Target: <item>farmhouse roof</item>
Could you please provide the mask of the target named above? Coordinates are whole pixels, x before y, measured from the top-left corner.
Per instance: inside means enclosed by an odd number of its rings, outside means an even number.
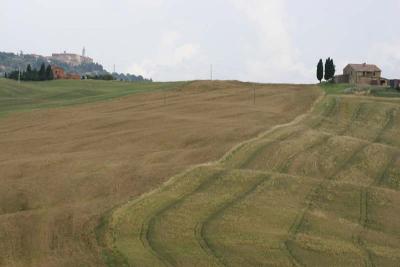
[[[369,64],[363,63],[365,64],[351,64],[347,65],[349,66],[354,70],[360,72],[380,72],[381,70],[380,68],[373,64]]]
[[[51,67],[54,71],[56,69],[61,70],[65,70],[63,68],[55,65],[51,65]]]

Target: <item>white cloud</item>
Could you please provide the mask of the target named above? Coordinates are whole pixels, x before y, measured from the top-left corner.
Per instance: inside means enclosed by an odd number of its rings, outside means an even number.
[[[197,79],[198,77],[194,69],[202,57],[200,54],[200,45],[188,41],[183,39],[181,34],[177,31],[168,30],[164,32],[160,38],[159,45],[152,55],[138,63],[133,64],[128,71],[142,75],[146,77],[151,77],[156,80],[160,81],[169,80],[176,80],[183,79],[180,77],[186,77],[186,79]]]
[[[233,0],[234,5],[240,10],[255,29],[257,37],[249,40],[246,44],[246,50],[243,58],[246,68],[244,76],[259,81],[305,81],[310,80],[310,76],[313,71],[308,69],[299,61],[298,52],[291,39],[288,27],[285,21],[287,21],[287,16],[285,8],[285,1],[279,0]]]
[[[299,61],[298,52],[291,39],[289,30],[286,24],[287,15],[284,1],[280,0],[226,0],[227,10],[234,10],[239,16],[235,18],[245,25],[245,30],[241,29],[231,33],[222,31],[217,27],[221,25],[212,25],[213,33],[222,35],[224,43],[220,44],[217,52],[211,51],[212,47],[203,48],[201,44],[194,41],[190,38],[211,34],[203,31],[193,35],[186,35],[176,30],[164,30],[160,37],[156,49],[152,55],[148,56],[140,62],[132,65],[128,70],[152,77],[156,80],[189,79],[204,79],[209,77],[208,67],[210,63],[215,63],[216,78],[249,80],[268,82],[292,81],[301,82],[309,81],[314,77],[313,70],[306,69]],[[213,62],[213,57],[219,58],[219,62]],[[238,39],[239,35],[243,34],[244,38]],[[237,42],[230,46],[229,42]],[[188,29],[193,25],[187,24]],[[208,43],[215,40],[207,40]],[[234,60],[229,62],[233,56]]]
[[[387,42],[380,42],[373,44],[371,50],[370,48],[370,53],[369,57],[372,62],[378,64],[382,68],[383,74],[381,74],[387,78],[400,78],[400,39],[395,41]]]
[[[44,54],[65,50],[79,53],[85,45],[90,56],[111,70],[113,65],[117,65],[117,71],[130,72],[159,80],[205,79],[209,77],[209,65],[214,64],[214,77],[218,79],[236,79],[265,82],[315,82],[315,66],[319,58],[333,57],[339,68],[350,62],[370,62],[381,65],[385,76],[400,76],[396,67],[400,65],[399,52],[400,41],[396,32],[400,25],[397,16],[400,0],[385,0],[385,12],[374,12],[372,0],[366,2],[338,0],[339,5],[332,5],[332,1],[326,0],[319,1],[316,8],[314,0],[185,0],[117,0],[70,0],[68,5],[61,1],[41,0],[2,0],[0,11],[0,24],[8,26],[0,28],[2,50]],[[333,21],[325,20],[328,13],[340,13],[341,17]],[[354,25],[363,20],[364,25],[355,31],[347,25]],[[375,16],[373,21],[365,21],[366,15]],[[345,13],[339,4],[347,4]]]

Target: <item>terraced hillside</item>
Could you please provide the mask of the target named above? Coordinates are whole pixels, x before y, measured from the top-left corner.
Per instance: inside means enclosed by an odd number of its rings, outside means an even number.
[[[236,144],[249,139],[277,124],[287,123],[306,111],[322,93],[317,86],[299,85],[271,85],[234,82],[210,82],[204,81],[169,83],[133,83],[86,81],[60,81],[29,83],[21,83],[0,79],[0,266],[42,267],[55,266],[104,266],[112,258],[104,257],[100,246],[105,242],[99,238],[103,228],[100,219],[107,216],[111,209],[158,187],[171,177],[194,165],[219,159]],[[253,103],[253,88],[256,88],[256,104]]]
[[[290,123],[274,128],[254,139],[243,143],[232,150],[219,161],[194,167],[176,176],[160,188],[133,200],[113,211],[98,229],[109,265],[125,266],[400,266],[400,102],[392,99],[329,95],[319,102],[311,112]]]

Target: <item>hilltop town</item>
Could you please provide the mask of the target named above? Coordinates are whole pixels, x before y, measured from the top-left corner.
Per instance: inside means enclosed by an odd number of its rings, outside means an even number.
[[[83,77],[92,77],[98,79],[112,79],[126,81],[151,81],[151,79],[147,79],[139,75],[109,72],[100,64],[96,62],[93,58],[87,56],[85,47],[84,47],[81,54],[72,53],[65,51],[61,53],[53,53],[49,56],[34,54],[24,54],[22,51],[16,54],[14,53],[0,52],[0,77],[6,76],[6,73],[14,72],[19,70],[23,71],[26,70],[29,65],[33,69],[40,69],[42,64],[51,65],[52,69],[57,70],[55,74],[55,79],[79,79]]]

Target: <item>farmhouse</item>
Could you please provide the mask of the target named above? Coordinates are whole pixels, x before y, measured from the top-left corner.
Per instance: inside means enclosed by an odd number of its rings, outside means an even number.
[[[78,74],[72,73],[68,73],[65,75],[65,79],[74,80],[80,80],[81,78],[82,77]]]
[[[52,68],[54,79],[64,79],[65,77],[65,72],[63,68],[56,66],[52,66]]]
[[[382,72],[380,68],[376,65],[363,63],[364,64],[349,64],[345,67],[343,71],[343,75],[339,75],[335,77],[335,83],[348,83],[355,84],[372,85],[387,86],[388,84],[387,79],[381,77]]]
[[[399,91],[400,87],[400,79],[392,79],[394,80],[390,80],[390,87],[395,88],[393,89],[398,89]]]
[[[63,79],[76,80],[80,80],[81,78],[82,77],[78,74],[70,73],[66,73],[64,69],[60,67],[56,66],[52,66],[52,68],[54,79]]]

